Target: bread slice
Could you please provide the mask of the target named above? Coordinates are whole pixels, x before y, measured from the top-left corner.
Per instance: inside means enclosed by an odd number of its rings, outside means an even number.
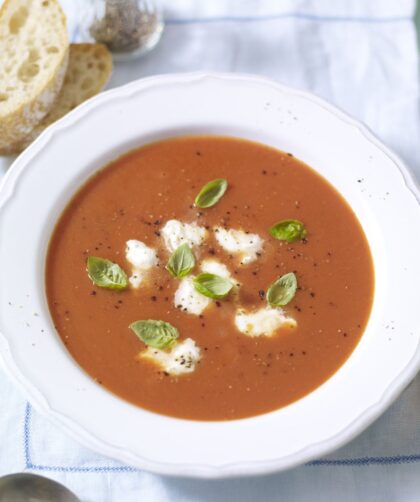
[[[0,10],[0,153],[10,145],[24,138],[49,111],[61,88],[67,67],[68,55],[68,36],[65,16],[57,0],[5,0]]]
[[[105,86],[112,72],[113,65],[110,51],[103,44],[71,44],[69,54],[69,62],[63,86],[54,104],[52,109],[34,128],[27,136],[20,141],[9,146],[7,153],[11,154],[20,152],[25,148],[48,126],[65,115],[81,103],[101,91]]]

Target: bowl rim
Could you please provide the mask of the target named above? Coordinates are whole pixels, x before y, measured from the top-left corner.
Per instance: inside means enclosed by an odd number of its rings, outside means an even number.
[[[15,160],[0,183],[0,210],[10,195],[3,189],[11,177],[20,176],[30,163],[30,159],[51,140],[55,133],[83,119],[84,115],[99,107],[105,102],[128,93],[140,86],[151,86],[162,83],[194,81],[205,79],[215,79],[240,82],[245,81],[275,87],[283,92],[312,102],[348,125],[357,128],[365,140],[383,153],[401,173],[405,186],[415,197],[418,206],[420,206],[420,192],[413,176],[403,161],[383,144],[368,127],[345,112],[321,98],[311,93],[286,86],[268,78],[245,74],[202,72],[158,75],[140,79],[120,87],[112,89],[92,98],[48,128],[24,153]],[[416,375],[420,367],[420,352],[418,347],[416,352],[409,363],[387,388],[380,400],[368,408],[344,430],[326,440],[312,444],[295,453],[275,460],[232,463],[221,466],[186,464],[167,464],[150,460],[137,455],[136,466],[160,474],[178,476],[193,476],[205,478],[220,478],[266,474],[288,469],[327,454],[345,444],[365,429],[386,410]],[[0,360],[11,378],[17,383],[38,411],[80,443],[80,426],[52,408],[39,390],[32,392],[33,388],[16,364],[8,347],[8,343],[4,334],[0,332]],[[106,456],[110,456],[124,462],[132,462],[132,456],[126,455],[118,447],[102,443],[89,432],[83,429],[83,444]]]

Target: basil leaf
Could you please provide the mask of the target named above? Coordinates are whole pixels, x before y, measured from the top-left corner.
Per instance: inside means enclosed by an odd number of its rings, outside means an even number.
[[[287,304],[292,300],[295,295],[297,287],[297,280],[295,274],[291,272],[284,275],[275,281],[269,288],[267,292],[267,301],[271,307],[276,307],[283,306]]]
[[[93,256],[87,258],[87,270],[89,278],[98,286],[110,289],[116,289],[120,290],[126,288],[128,284],[128,279],[126,274],[122,268],[117,264],[109,260]]]
[[[172,347],[179,336],[179,332],[175,327],[168,323],[160,320],[140,320],[132,323],[129,327],[142,342],[151,347],[159,349],[163,349]]]
[[[233,287],[233,283],[229,280],[211,273],[202,273],[193,279],[193,284],[196,290],[201,294],[207,297],[215,299],[220,299],[226,297],[229,293]]]
[[[188,244],[184,243],[177,248],[171,256],[165,268],[175,277],[182,278],[189,274],[195,265],[195,258],[193,253]]]
[[[195,205],[201,208],[206,208],[210,207],[214,205],[219,201],[226,191],[228,184],[227,179],[215,179],[215,180],[208,182],[200,191],[195,200]]]
[[[272,226],[269,230],[270,235],[279,240],[283,240],[289,242],[293,242],[299,239],[302,239],[306,236],[307,232],[304,225],[301,221],[297,220],[290,219],[281,221]]]

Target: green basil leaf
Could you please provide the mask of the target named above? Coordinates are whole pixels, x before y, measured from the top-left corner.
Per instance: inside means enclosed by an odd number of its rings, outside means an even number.
[[[297,280],[295,274],[291,272],[284,275],[275,281],[269,288],[267,292],[267,301],[270,306],[274,307],[278,307],[283,306],[287,304],[292,300],[295,295],[297,287]]]
[[[229,280],[211,273],[203,273],[196,276],[193,280],[193,284],[196,290],[201,294],[207,297],[215,299],[221,299],[227,296],[233,287],[233,283]]]
[[[122,268],[117,264],[109,260],[93,256],[87,258],[87,270],[89,278],[98,286],[105,288],[122,290],[126,288],[128,284],[128,279],[126,274]]]
[[[165,268],[175,277],[182,278],[189,274],[195,265],[195,258],[193,253],[191,249],[187,243],[184,243],[177,248],[171,256]]]
[[[159,349],[164,349],[172,347],[175,343],[177,338],[179,337],[179,333],[177,329],[169,323],[159,320],[140,320],[132,323],[129,327],[142,342],[151,347]]]
[[[219,201],[226,191],[228,184],[227,179],[216,179],[212,181],[203,186],[195,200],[195,205],[201,208],[206,208],[210,207],[214,205]]]
[[[269,230],[270,235],[279,240],[283,240],[289,242],[293,242],[299,239],[302,239],[306,236],[307,232],[304,225],[301,221],[297,220],[290,219],[281,221],[272,226]]]

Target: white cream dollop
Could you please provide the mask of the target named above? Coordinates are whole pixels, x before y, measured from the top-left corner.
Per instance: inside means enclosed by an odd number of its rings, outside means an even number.
[[[201,358],[201,353],[200,349],[192,338],[188,338],[183,341],[176,344],[169,352],[155,348],[149,347],[144,351],[139,354],[140,358],[148,359],[162,368],[162,370],[172,375],[180,375],[184,373],[190,373],[194,371],[198,362]]]
[[[169,252],[173,252],[182,244],[186,243],[192,248],[201,244],[207,236],[207,230],[203,227],[200,226],[195,223],[187,224],[189,223],[184,223],[178,220],[168,220],[161,230],[161,234],[164,240],[166,246]]]
[[[201,262],[201,268],[202,272],[217,275],[226,279],[231,279],[231,274],[226,265],[214,259],[206,259]]]
[[[211,300],[197,292],[194,287],[193,281],[191,275],[181,280],[177,290],[176,291],[174,297],[174,303],[175,307],[194,315],[200,315],[207,307],[210,304]]]
[[[147,271],[153,267],[158,265],[158,258],[155,250],[149,247],[139,240],[128,240],[126,243],[126,248],[125,252],[127,261],[132,265],[132,274],[129,279],[130,284],[135,288],[139,287]]]
[[[266,307],[250,313],[242,309],[237,311],[235,317],[235,324],[239,331],[249,336],[254,337],[265,335],[266,336],[273,336],[278,329],[282,327],[287,327],[294,328],[297,324],[294,319],[285,315],[283,310],[279,308],[274,308]]]
[[[257,253],[261,252],[264,240],[257,234],[246,233],[245,231],[241,230],[231,229],[227,230],[222,227],[215,227],[214,230],[216,239],[221,247],[230,253],[240,255],[241,264],[247,264],[253,261],[258,257]]]
[[[201,264],[201,272],[217,275],[225,279],[231,280],[235,287],[239,287],[240,283],[234,278],[232,276],[229,270],[226,265],[217,260],[209,258],[202,261]]]

